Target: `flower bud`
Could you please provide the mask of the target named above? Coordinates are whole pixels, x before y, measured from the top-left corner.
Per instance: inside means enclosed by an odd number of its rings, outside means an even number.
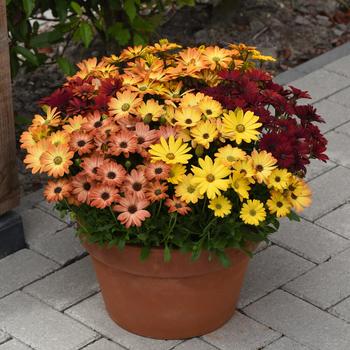
[[[132,164],[130,160],[128,160],[125,162],[125,166],[128,170],[130,168]]]
[[[196,149],[195,150],[195,154],[198,156],[196,157],[200,157],[202,156],[204,151],[204,147],[201,145],[197,145]]]

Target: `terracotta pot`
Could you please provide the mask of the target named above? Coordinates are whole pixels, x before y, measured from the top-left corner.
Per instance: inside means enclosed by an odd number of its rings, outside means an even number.
[[[140,260],[140,248],[133,246],[127,246],[121,251],[116,248],[104,248],[97,245],[84,243],[92,258],[106,307],[111,318],[121,327],[136,334],[157,339],[183,339],[206,334],[220,327],[233,316],[249,260],[248,256],[239,250],[231,249],[227,251],[232,263],[231,268],[224,268],[216,257],[208,261],[208,252],[203,252],[198,260],[194,262],[190,260],[190,255],[181,253],[177,251],[172,251],[172,260],[166,264],[163,260],[163,249],[152,249],[150,256],[145,262]]]

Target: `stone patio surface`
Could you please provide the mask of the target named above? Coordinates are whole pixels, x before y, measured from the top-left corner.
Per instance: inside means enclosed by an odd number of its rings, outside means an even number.
[[[28,248],[0,260],[0,350],[123,350],[218,350],[350,350],[350,50],[345,54],[342,47],[342,58],[336,59],[336,52],[325,54],[331,57],[331,62],[324,57],[292,71],[288,76],[298,78],[290,83],[296,87],[310,91],[314,104],[328,123],[320,126],[329,141],[329,163],[313,162],[308,172],[308,180],[314,192],[313,206],[302,214],[303,218],[301,223],[282,221],[280,231],[271,237],[272,243],[262,245],[252,260],[236,314],[224,327],[203,337],[182,341],[161,341],[148,339],[131,334],[116,326],[108,317],[104,307],[90,259],[74,235],[74,230],[66,220],[61,220],[49,204],[44,203],[41,190],[23,198],[21,206],[17,210],[22,215]],[[276,80],[288,82],[286,73]]]

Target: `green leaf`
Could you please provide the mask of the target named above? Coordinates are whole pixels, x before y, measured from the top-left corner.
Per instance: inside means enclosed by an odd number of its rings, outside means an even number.
[[[29,118],[22,115],[15,115],[15,122],[17,125],[26,126],[31,124],[31,120]]]
[[[129,42],[130,38],[130,33],[128,29],[123,26],[123,23],[119,22],[117,22],[108,28],[108,34],[112,37],[117,41],[119,45],[123,46],[127,44]]]
[[[163,254],[164,260],[165,262],[169,262],[171,259],[171,254],[170,249],[167,245],[164,247],[164,251]]]
[[[90,44],[93,38],[93,30],[89,22],[82,22],[79,27],[78,30],[78,35],[81,40],[86,48],[89,47]]]
[[[58,16],[61,22],[64,22],[67,16],[67,13],[68,5],[66,0],[56,0],[55,3],[55,8]]]
[[[76,2],[75,1],[71,1],[70,6],[75,13],[80,16],[82,15],[83,11],[83,10],[80,5]]]
[[[231,262],[227,255],[222,251],[218,251],[220,252],[217,252],[217,255],[219,259],[223,266],[227,268],[231,266]]]
[[[15,46],[14,48],[15,52],[23,56],[31,65],[35,66],[39,66],[39,61],[37,56],[28,49],[21,46]]]
[[[22,0],[23,9],[24,9],[27,19],[31,14],[34,8],[35,4],[35,0]]]
[[[30,43],[31,46],[35,48],[41,48],[50,46],[50,45],[58,42],[63,39],[64,34],[60,31],[56,29],[53,30],[49,32],[44,32],[37,35],[31,38]]]
[[[58,65],[65,75],[70,76],[74,74],[76,70],[74,65],[66,58],[64,57],[58,57],[57,60]]]
[[[290,221],[295,221],[300,222],[301,218],[300,220],[300,216],[293,211],[292,211],[286,216],[288,217]]]
[[[150,255],[150,251],[151,251],[149,247],[142,247],[141,250],[140,257],[141,261],[145,261],[149,256]]]
[[[143,45],[147,42],[146,41],[142,36],[137,33],[134,33],[133,38],[133,44],[136,45]]]
[[[137,12],[134,0],[125,0],[124,5],[124,9],[129,18],[132,23],[135,17]]]

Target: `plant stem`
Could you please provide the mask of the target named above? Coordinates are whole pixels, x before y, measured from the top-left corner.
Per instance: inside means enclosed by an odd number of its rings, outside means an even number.
[[[111,213],[113,218],[115,219],[113,220],[117,223],[115,224],[119,224],[116,217],[115,216],[115,215],[110,205],[109,208],[109,209]]]

